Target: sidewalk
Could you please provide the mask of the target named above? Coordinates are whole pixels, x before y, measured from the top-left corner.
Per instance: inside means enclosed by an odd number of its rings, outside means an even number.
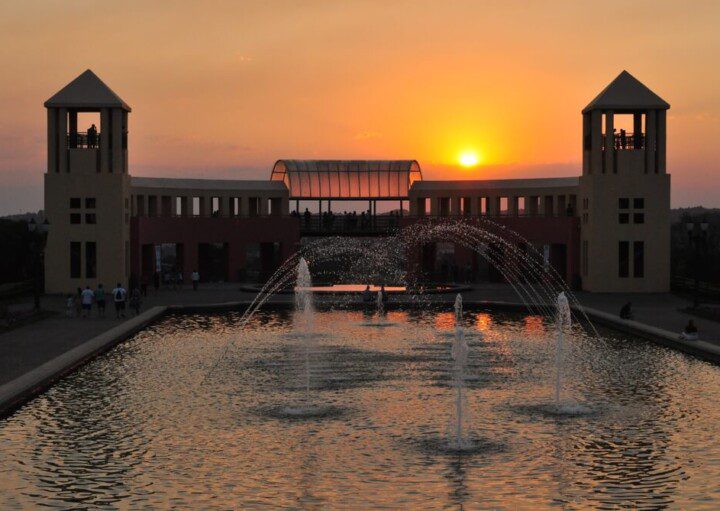
[[[91,318],[65,318],[65,299],[60,296],[43,297],[42,308],[58,312],[55,316],[0,334],[0,385],[11,381],[99,335],[115,327],[124,320],[117,320],[111,303],[105,318],[97,318],[95,309]],[[720,345],[720,323],[694,317],[681,312],[691,302],[670,294],[593,294],[580,292],[576,295],[581,304],[616,316],[622,305],[628,300],[632,301],[636,321],[672,332],[680,332],[691,318],[696,322],[702,340]],[[162,305],[191,305],[236,302],[250,302],[256,294],[240,291],[238,284],[202,285],[197,292],[187,287],[180,290],[163,289],[158,292],[151,290],[143,301],[143,310]],[[481,284],[474,287],[472,291],[464,292],[463,297],[466,303],[480,301],[519,302],[511,286],[503,284]],[[429,295],[431,302],[452,304],[455,294]],[[293,295],[274,295],[272,302],[292,302]],[[130,311],[126,311],[129,320],[133,315]],[[333,297],[324,297],[327,301]]]
[[[55,311],[55,315],[24,326],[17,327],[0,335],[0,386],[49,361],[130,319],[135,315],[132,311],[126,309],[126,319],[116,319],[112,299],[108,304],[105,318],[97,318],[97,309],[93,309],[89,318],[66,318],[65,313],[66,297],[50,295],[42,298],[41,303],[42,310]],[[148,297],[143,299],[142,311],[157,305],[187,305],[194,304],[252,300],[254,294],[237,291],[237,285],[206,288],[193,293],[192,289],[151,291],[148,292]]]

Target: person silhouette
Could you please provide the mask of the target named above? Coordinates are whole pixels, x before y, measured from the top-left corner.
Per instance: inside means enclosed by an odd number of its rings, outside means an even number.
[[[97,129],[94,123],[88,128],[87,135],[87,143],[88,147],[93,148],[97,146]]]

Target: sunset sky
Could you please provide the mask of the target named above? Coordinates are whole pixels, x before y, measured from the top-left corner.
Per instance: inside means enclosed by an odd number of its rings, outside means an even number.
[[[132,175],[222,178],[266,178],[278,158],[413,158],[419,160],[426,178],[472,179],[563,176],[580,174],[581,109],[624,68],[671,104],[668,120],[668,171],[673,175],[672,206],[720,206],[717,172],[720,167],[720,41],[720,2],[598,1],[536,2],[424,1],[211,2],[91,2],[7,0],[0,5],[0,215],[42,208],[42,176],[46,166],[44,101],[89,67],[134,108],[130,118],[130,167]],[[477,153],[480,164],[469,169],[458,165],[462,152]]]

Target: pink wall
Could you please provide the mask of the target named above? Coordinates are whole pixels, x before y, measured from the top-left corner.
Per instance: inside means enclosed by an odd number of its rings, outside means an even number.
[[[299,248],[300,236],[300,224],[297,218],[268,216],[253,218],[171,217],[134,217],[131,221],[131,272],[139,277],[142,266],[142,246],[148,244],[173,243],[182,243],[184,247],[183,269],[185,282],[190,282],[190,272],[198,266],[198,244],[203,243],[228,243],[228,273],[230,280],[236,280],[238,270],[244,268],[246,248],[247,243],[281,242],[281,260],[284,260]]]
[[[580,273],[580,226],[578,217],[550,217],[534,216],[532,217],[494,217],[490,220],[496,223],[516,232],[530,243],[537,247],[547,244],[565,244],[567,249],[567,255],[565,272],[569,286],[574,286],[578,281]],[[472,261],[472,255],[469,250],[456,246],[455,260],[460,267]],[[404,217],[401,225],[409,225],[416,222],[427,220],[416,217]],[[465,221],[472,225],[483,226],[479,220],[468,217]],[[414,259],[419,265],[419,254],[408,256]],[[448,217],[448,221],[457,221],[458,217]],[[433,216],[433,221],[437,222],[438,218]]]

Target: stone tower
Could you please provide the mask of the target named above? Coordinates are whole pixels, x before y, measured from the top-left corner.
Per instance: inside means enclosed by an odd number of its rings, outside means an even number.
[[[118,281],[127,285],[130,258],[129,251],[130,232],[129,219],[130,178],[128,174],[128,114],[131,108],[91,71],[87,70],[44,103],[47,110],[47,140],[48,160],[45,178],[45,212],[50,224],[45,261],[46,293],[65,293],[86,285],[95,286],[101,282],[107,290],[111,290]],[[78,113],[99,113],[99,125],[85,132],[78,132]]]
[[[670,108],[667,103],[627,72],[623,70],[583,111],[583,169],[580,181],[581,252],[582,289],[595,292],[667,292],[670,284],[670,176],[666,170],[666,111]]]

